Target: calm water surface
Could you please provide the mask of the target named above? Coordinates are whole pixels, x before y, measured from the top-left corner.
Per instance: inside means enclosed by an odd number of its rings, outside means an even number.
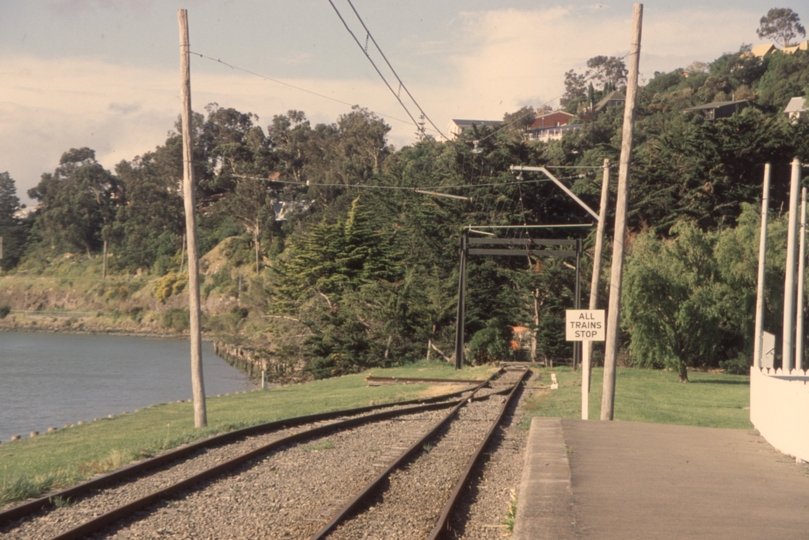
[[[134,410],[151,404],[192,398],[189,340],[157,339],[139,337],[0,332],[0,441],[7,442],[14,435],[28,436],[30,431],[46,432],[49,426],[60,427],[64,425]],[[211,343],[205,341],[202,348],[205,391],[209,395],[252,389],[256,386],[247,376],[215,355]]]

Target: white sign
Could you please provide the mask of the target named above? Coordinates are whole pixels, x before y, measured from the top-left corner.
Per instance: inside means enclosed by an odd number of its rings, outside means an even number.
[[[605,310],[566,310],[566,341],[605,341]]]

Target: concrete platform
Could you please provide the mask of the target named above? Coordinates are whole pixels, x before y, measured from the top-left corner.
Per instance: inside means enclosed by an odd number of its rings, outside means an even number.
[[[761,437],[752,431],[623,422],[586,421],[554,418],[533,418],[519,494],[514,537],[518,540],[593,538],[602,540],[611,539],[805,539],[809,538],[809,466],[777,452]]]

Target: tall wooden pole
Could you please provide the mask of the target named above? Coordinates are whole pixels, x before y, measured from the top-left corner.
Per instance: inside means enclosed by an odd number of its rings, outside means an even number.
[[[758,270],[757,292],[755,325],[753,366],[757,369],[761,369],[762,351],[762,340],[764,308],[765,275],[766,261],[767,229],[769,202],[770,180],[771,168],[770,163],[766,163],[764,171],[763,188],[761,208],[761,217]]]
[[[455,369],[459,370],[463,368],[464,352],[465,309],[465,290],[466,270],[467,248],[467,238],[465,230],[460,237],[460,246],[459,251],[460,255],[459,268],[459,286],[456,325],[455,352]]]
[[[596,238],[594,250],[589,302],[588,309],[593,310],[597,309],[598,293],[600,279],[603,245],[603,240],[606,218],[606,211],[609,189],[609,159],[604,159],[603,164],[602,186],[599,213],[599,219],[596,232]],[[591,363],[592,357],[592,341],[585,341],[581,343],[583,348],[582,367],[582,419],[587,420],[589,416],[589,402]]]
[[[799,249],[796,302],[796,322],[795,345],[795,368],[799,370],[803,370],[804,342],[803,336],[804,332],[804,285],[806,249],[805,250],[806,232],[806,220],[807,192],[806,188],[802,188],[801,196],[800,226],[798,239]]]
[[[186,218],[186,231],[188,247],[188,278],[190,329],[191,368],[195,427],[207,427],[207,419],[202,367],[201,344],[199,270],[195,215],[195,188],[193,175],[191,122],[192,116],[190,89],[190,55],[187,10],[178,10],[180,38],[180,53],[181,67],[180,72],[182,103],[183,171],[184,206]]]
[[[796,247],[798,208],[798,198],[800,179],[800,162],[796,157],[792,163],[789,209],[787,247],[785,276],[782,344],[782,373],[789,373],[793,367],[794,340],[795,330],[794,324],[795,320],[795,285],[796,263]]]
[[[616,362],[618,350],[618,328],[620,316],[624,251],[628,197],[629,169],[633,140],[634,114],[638,80],[643,4],[634,4],[632,39],[630,48],[628,80],[622,132],[622,144],[620,157],[616,207],[609,301],[606,329],[605,358],[601,411],[600,420],[613,420],[616,373]]]

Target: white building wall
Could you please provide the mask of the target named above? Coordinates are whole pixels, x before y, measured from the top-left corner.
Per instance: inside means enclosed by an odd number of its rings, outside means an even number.
[[[771,445],[781,452],[809,462],[809,373],[803,371],[793,370],[791,374],[785,376],[779,368],[774,374],[769,370],[752,367],[750,382],[750,419],[754,426]]]

